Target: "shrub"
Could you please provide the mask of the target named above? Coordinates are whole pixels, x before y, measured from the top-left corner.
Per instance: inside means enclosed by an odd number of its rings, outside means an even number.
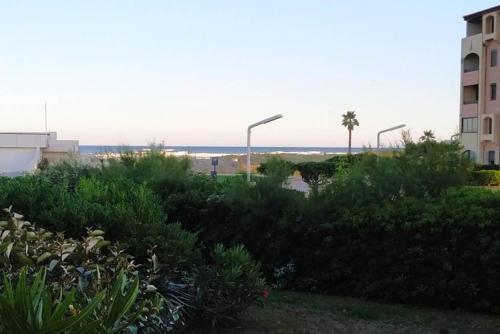
[[[470,183],[471,185],[480,186],[496,186],[500,185],[500,171],[496,170],[481,170],[477,171],[474,171],[470,172]]]
[[[40,271],[35,277],[32,284],[27,281],[26,270],[23,270],[15,288],[9,278],[5,277],[3,283],[4,290],[0,297],[0,333],[18,334],[31,333],[52,333],[56,334],[71,333],[75,333],[80,330],[89,333],[96,332],[99,322],[84,322],[93,315],[92,314],[102,300],[102,295],[100,294],[92,299],[84,308],[68,316],[68,308],[74,304],[76,290],[74,289],[68,294],[64,296],[60,296],[55,302],[52,299],[52,295],[45,290],[45,271]]]
[[[179,223],[172,223],[170,224],[154,225],[140,224],[135,230],[133,236],[128,239],[128,247],[132,252],[137,254],[144,253],[144,247],[148,247],[154,250],[169,275],[186,275],[196,267],[202,263],[202,256],[198,242],[197,234],[184,230]]]
[[[204,267],[196,273],[195,280],[198,288],[197,305],[199,311],[197,316],[205,322],[209,323],[213,326],[219,323],[235,320],[236,316],[250,305],[261,298],[262,292],[265,288],[265,283],[260,272],[259,265],[253,261],[250,255],[241,245],[227,249],[219,243],[214,248],[212,255],[212,264]]]
[[[304,181],[310,186],[314,193],[318,192],[318,187],[329,179],[333,176],[336,170],[337,164],[333,162],[325,161],[323,162],[305,162],[296,164],[296,168],[300,173]]]
[[[435,198],[420,198],[406,197],[357,208],[351,208],[337,214],[337,220],[328,222],[304,223],[297,232],[305,240],[292,249],[293,270],[288,274],[290,287],[361,297],[384,302],[393,302],[490,312],[500,312],[500,293],[498,288],[500,272],[500,245],[497,241],[500,237],[500,225],[497,218],[500,214],[500,194],[480,189],[450,190]]]
[[[102,229],[110,240],[129,244],[129,251],[137,255],[141,260],[145,259],[146,249],[155,247],[158,255],[164,259],[170,270],[185,269],[187,265],[192,266],[199,262],[200,256],[196,235],[182,230],[179,226],[165,223],[166,216],[158,198],[146,184],[136,184],[127,179],[116,182],[106,182],[99,179],[99,174],[84,176],[74,181],[73,187],[68,187],[68,181],[63,176],[55,181],[37,175],[20,177],[14,179],[0,178],[5,184],[0,192],[6,195],[0,205],[12,205],[27,213],[28,218],[37,222],[41,226],[56,231],[64,231],[66,235],[76,237],[85,233],[87,228],[95,228]],[[78,172],[72,173],[65,169],[66,174],[78,174]],[[52,167],[44,171],[49,174]]]
[[[26,285],[26,275],[39,271],[34,281],[33,288],[35,292],[42,288],[46,293],[41,300],[43,306],[34,302],[40,297],[38,293],[23,298],[32,299],[34,308],[42,307],[42,311],[51,313],[32,326],[53,326],[51,314],[59,314],[53,319],[66,323],[59,311],[50,312],[48,308],[51,303],[48,297],[57,298],[62,304],[61,294],[70,296],[66,301],[71,303],[78,311],[86,308],[90,298],[94,298],[97,304],[92,307],[96,311],[92,317],[97,332],[119,333],[125,328],[133,326],[145,332],[166,329],[179,321],[179,316],[182,312],[177,305],[175,309],[160,309],[161,303],[156,293],[151,291],[153,276],[159,272],[156,255],[152,255],[151,269],[143,268],[117,244],[112,244],[103,238],[104,232],[99,230],[89,231],[88,236],[81,241],[64,237],[62,233],[54,234],[44,229],[36,228],[30,223],[22,220],[22,216],[8,211],[10,219],[0,223],[0,268],[4,273],[7,283],[18,277],[22,285]],[[18,303],[25,303],[24,299],[15,301],[11,300],[0,306],[11,305],[14,309]],[[32,313],[26,314],[21,312],[18,316],[28,321]],[[3,290],[9,291],[7,284]],[[168,300],[169,295],[162,296]],[[8,299],[12,296],[4,296]]]
[[[112,243],[104,239],[104,230],[89,230],[87,236],[81,240],[66,238],[63,233],[54,233],[42,228],[37,228],[8,209],[9,220],[0,222],[0,269],[8,274],[9,279],[18,278],[23,266],[28,266],[30,274],[38,268],[45,268],[47,280],[46,289],[57,299],[60,291],[76,290],[78,308],[82,309],[89,300],[85,296],[101,296],[96,311],[101,316],[98,320],[98,331],[120,332],[124,325],[136,327],[143,333],[155,333],[181,326],[188,320],[192,322],[201,320],[213,324],[233,318],[255,300],[263,284],[259,265],[253,262],[248,252],[241,247],[226,249],[219,245],[214,249],[209,265],[203,265],[200,250],[196,245],[197,239],[195,234],[182,230],[179,224],[162,224],[157,236],[150,230],[146,239],[137,238],[133,247],[143,247],[149,243],[163,242],[162,246],[148,252],[149,266],[136,264],[133,256],[126,253],[123,245]],[[117,291],[126,291],[130,285],[135,292],[117,296]],[[117,312],[118,309],[128,310],[129,303],[134,305],[129,312]],[[111,284],[121,284],[120,288],[106,289]],[[124,301],[133,298],[137,294],[136,303]]]
[[[293,173],[294,169],[294,165],[290,162],[278,157],[273,156],[267,160],[264,164],[259,165],[257,169],[258,172],[263,174],[274,180],[279,184],[285,182],[289,176]]]
[[[500,165],[495,165],[488,164],[484,165],[474,165],[474,171],[491,170],[498,170],[500,169]]]
[[[222,243],[227,246],[245,245],[246,249],[262,263],[263,269],[267,277],[272,277],[275,266],[288,262],[291,247],[293,247],[295,240],[290,232],[294,227],[294,223],[300,219],[305,197],[303,193],[283,188],[272,179],[265,177],[256,179],[255,184],[250,184],[242,179],[236,178],[227,183],[221,190],[205,199],[202,218],[195,224],[188,227],[197,232],[200,239],[206,247],[213,247],[218,243]],[[185,220],[181,220],[184,226]]]

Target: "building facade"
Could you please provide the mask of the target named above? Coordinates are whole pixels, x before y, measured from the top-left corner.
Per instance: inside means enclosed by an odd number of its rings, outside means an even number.
[[[466,23],[466,37],[462,39],[461,52],[461,79],[460,102],[460,138],[466,154],[477,163],[488,164],[500,164],[500,66],[499,62],[500,44],[500,5],[479,12],[464,16]]]
[[[49,164],[54,163],[61,160],[70,158],[79,153],[79,142],[76,140],[59,140],[55,132],[42,133],[30,132],[5,133],[0,133],[0,175],[15,176],[34,171],[42,161]]]

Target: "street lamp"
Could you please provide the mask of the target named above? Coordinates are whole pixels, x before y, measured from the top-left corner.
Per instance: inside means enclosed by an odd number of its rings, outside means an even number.
[[[283,115],[279,114],[260,121],[249,126],[247,130],[247,177],[247,181],[250,181],[251,163],[251,129],[257,126],[268,123],[274,121],[283,117]]]
[[[377,151],[381,150],[380,149],[380,136],[383,132],[384,133],[395,130],[402,128],[406,126],[405,124],[401,124],[381,131],[377,133]]]

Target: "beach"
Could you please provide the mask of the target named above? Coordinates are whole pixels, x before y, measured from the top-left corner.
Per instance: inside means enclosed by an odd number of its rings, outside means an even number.
[[[209,174],[213,169],[212,158],[218,158],[218,163],[216,169],[217,173],[221,175],[231,175],[246,172],[246,147],[239,147],[195,146],[191,147],[181,146],[167,146],[159,150],[167,156],[175,156],[181,158],[189,158],[193,172]],[[335,156],[342,155],[347,153],[347,148],[343,147],[257,147],[252,148],[251,161],[251,169],[254,173],[258,166],[272,157],[276,157],[296,163],[311,161],[318,162],[326,160]],[[120,157],[121,152],[132,151],[141,154],[148,152],[152,149],[148,146],[81,146],[80,151],[80,156],[82,161],[93,165],[98,164],[103,160]],[[353,153],[362,152],[363,148],[353,148]]]

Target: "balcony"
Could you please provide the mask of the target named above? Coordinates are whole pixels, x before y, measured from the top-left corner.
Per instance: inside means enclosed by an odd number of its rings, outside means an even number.
[[[479,34],[469,36],[465,38],[462,39],[462,57],[466,58],[465,57],[469,54],[472,53],[476,53],[477,55],[481,55],[482,53],[483,41],[483,34],[481,33],[477,33]]]
[[[484,41],[490,40],[494,40],[496,36],[495,32],[496,24],[495,22],[497,18],[495,14],[491,14],[493,15],[489,15],[484,19],[485,29],[484,36]]]
[[[481,137],[481,141],[488,141],[493,142],[493,134],[482,134]]]
[[[468,71],[464,71],[462,78],[462,82],[463,86],[478,85],[479,83],[479,71],[477,70],[470,70]]]

